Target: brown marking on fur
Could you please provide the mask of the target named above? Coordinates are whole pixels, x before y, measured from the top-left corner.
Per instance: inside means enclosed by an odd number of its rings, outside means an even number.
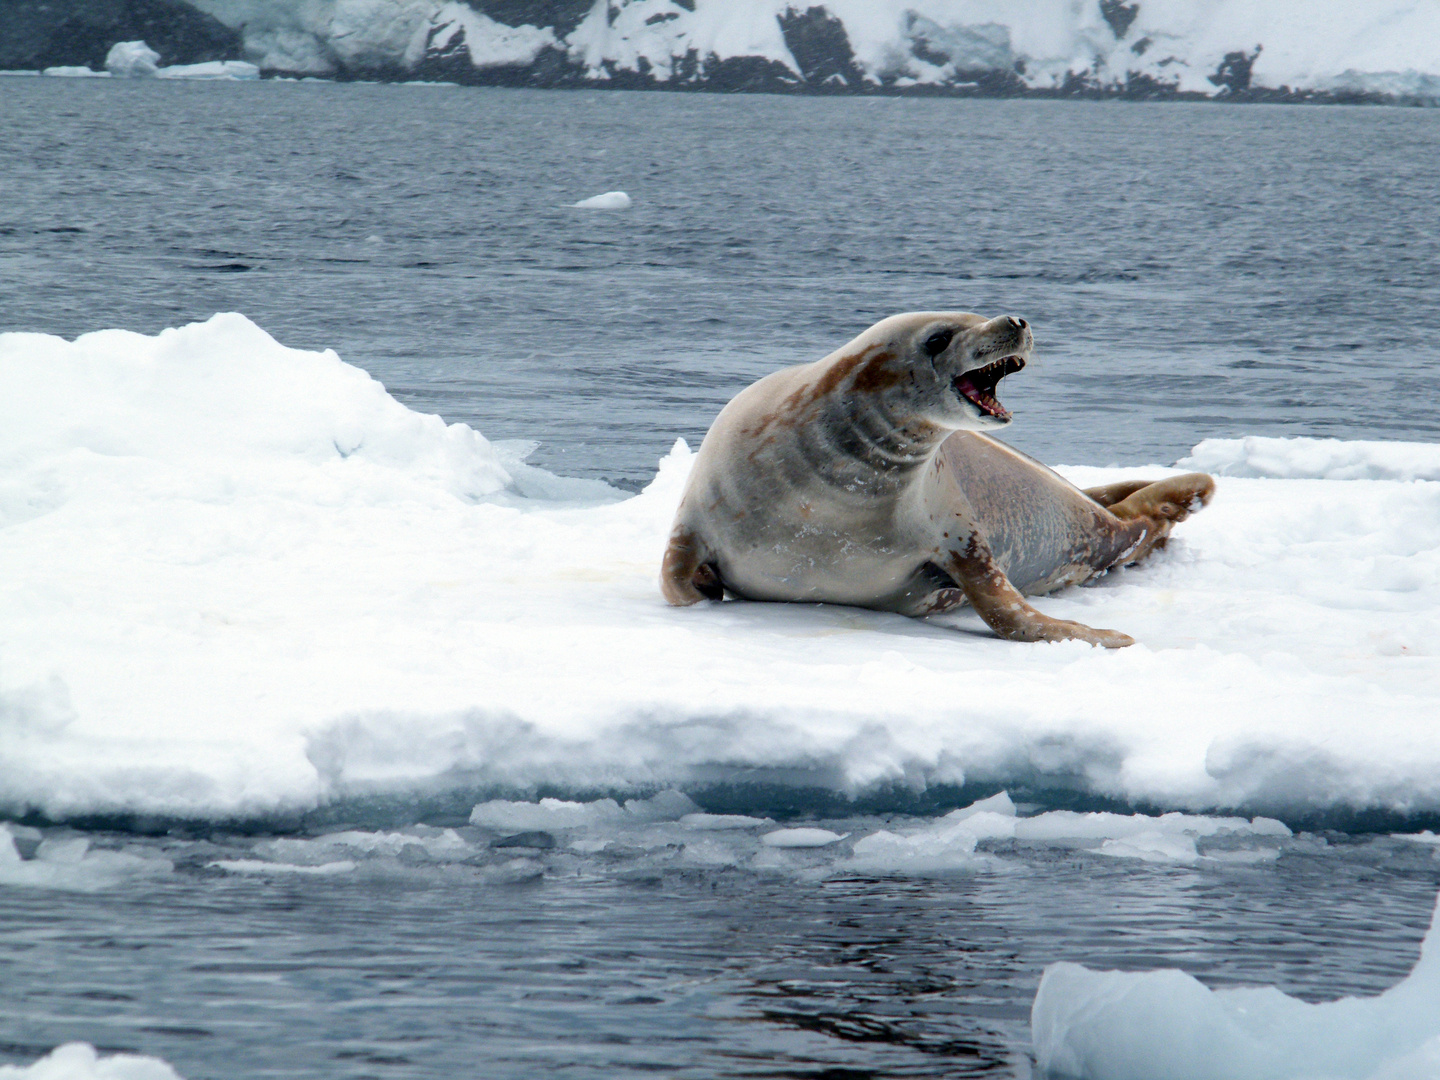
[[[795,389],[773,409],[763,414],[755,423],[741,429],[741,433],[758,441],[747,456],[752,460],[765,448],[776,441],[777,435],[771,428],[792,429],[798,426],[807,410],[817,401],[834,393],[848,377],[853,376],[852,389],[862,393],[874,393],[898,384],[906,377],[904,372],[891,370],[888,365],[894,360],[893,354],[883,351],[883,345],[874,344],[855,354],[839,358],[829,366],[819,378]]]
[[[677,606],[688,606],[708,597],[707,592],[697,583],[698,572],[701,568],[702,547],[695,532],[678,523],[672,532],[664,557],[660,579],[661,592],[668,603]]]
[[[899,384],[907,378],[907,372],[890,367],[895,358],[892,353],[884,352],[870,358],[857,368],[851,384],[853,390],[860,393],[878,393]]]

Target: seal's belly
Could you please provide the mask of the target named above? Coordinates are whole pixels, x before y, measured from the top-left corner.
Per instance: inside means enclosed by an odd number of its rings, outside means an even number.
[[[966,496],[976,524],[1012,584],[1023,593],[1042,593],[1089,578],[1096,567],[1110,565],[1129,541],[1119,538],[1112,515],[1073,485],[1047,467],[997,439],[981,433],[962,431],[950,435],[940,449],[943,461]]]
[[[810,601],[869,606],[902,589],[920,561],[916,542],[901,538],[890,515],[847,517],[820,513],[808,506],[789,507],[784,499],[760,509],[752,507],[747,514],[716,530],[719,550],[718,569],[727,589],[753,600]]]

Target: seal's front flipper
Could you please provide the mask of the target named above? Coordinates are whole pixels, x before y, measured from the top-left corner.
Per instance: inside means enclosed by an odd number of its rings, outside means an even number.
[[[1047,641],[1080,640],[1108,648],[1122,648],[1134,643],[1134,639],[1119,631],[1093,628],[1077,622],[1055,619],[1045,615],[1030,605],[1010,582],[994,558],[984,538],[977,533],[968,538],[963,549],[949,552],[946,569],[959,584],[972,605],[994,632],[1002,638],[1019,641]]]

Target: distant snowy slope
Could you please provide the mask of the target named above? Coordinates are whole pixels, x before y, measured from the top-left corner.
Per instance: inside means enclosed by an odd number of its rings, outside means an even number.
[[[1430,0],[1386,0],[1361,5],[1333,0],[854,0],[594,0],[470,0],[320,0],[302,5],[287,0],[193,0],[199,8],[244,31],[253,58],[274,69],[315,71],[395,65],[410,69],[428,65],[463,79],[462,59],[475,71],[533,68],[545,52],[553,59],[541,69],[509,72],[513,82],[713,83],[724,88],[980,87],[994,91],[1122,90],[1216,95],[1263,89],[1320,92],[1363,92],[1440,98],[1440,5]]]
[[[925,92],[1240,96],[1255,99],[1384,97],[1440,101],[1440,4],[1432,0],[1130,0],[661,0],[172,0],[175,13],[200,11],[242,35],[246,58],[273,72],[431,78],[524,85],[691,86],[716,89]],[[34,12],[28,22],[0,19],[0,37],[40,41]],[[19,9],[49,10],[35,0],[24,0]],[[75,60],[37,59],[34,66]],[[6,56],[25,51],[12,42]]]

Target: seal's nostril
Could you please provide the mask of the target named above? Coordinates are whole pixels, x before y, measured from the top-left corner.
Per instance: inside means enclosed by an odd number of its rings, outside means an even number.
[[[1013,327],[1019,329],[1025,329],[1028,325],[1025,319],[1012,316],[1007,316],[1008,320]]]
[[[1023,329],[1027,327],[1028,323],[1023,318],[1019,318],[1015,321],[1017,321],[1019,328]]]

